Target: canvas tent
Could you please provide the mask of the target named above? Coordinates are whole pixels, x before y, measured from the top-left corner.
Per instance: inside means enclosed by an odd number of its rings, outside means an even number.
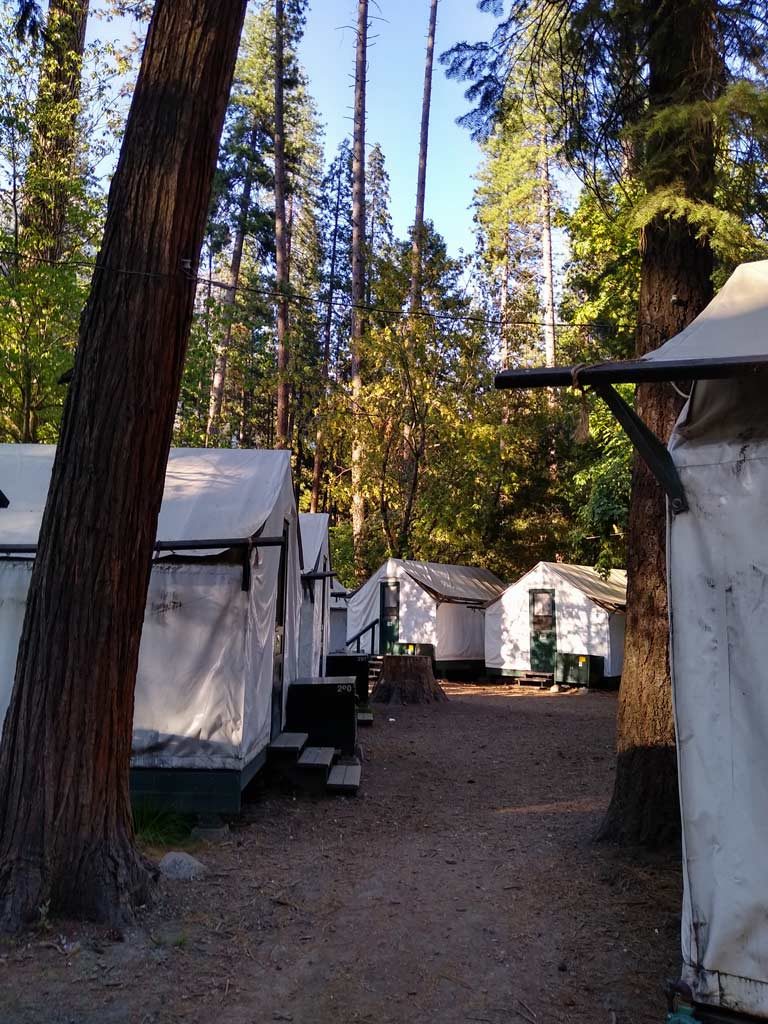
[[[358,633],[367,631],[359,638],[361,649],[375,654],[415,652],[432,654],[441,671],[482,671],[484,655],[484,606],[503,592],[504,584],[486,569],[389,558],[379,569],[349,600],[347,631],[348,649],[356,649]]]
[[[325,658],[329,648],[330,626],[330,593],[331,589],[330,566],[329,533],[329,515],[319,513],[313,514],[308,513],[299,515],[303,567],[302,574],[302,598],[299,641],[299,675],[304,678],[325,675]]]
[[[689,987],[694,1004],[768,1020],[768,888],[765,883],[765,851],[768,844],[768,565],[768,401],[768,260],[739,266],[711,303],[686,329],[657,350],[629,364],[607,364],[578,371],[578,381],[675,380],[695,382],[669,444],[669,463],[651,450],[645,455],[668,494],[668,574],[672,671],[683,837],[682,981]]]
[[[540,562],[485,609],[485,662],[490,675],[520,677],[532,672],[551,673],[557,682],[586,684],[618,680],[622,669],[626,594],[626,572],[613,569],[605,579],[591,567],[558,563]]]
[[[287,684],[297,676],[299,615],[301,595],[297,520],[288,451],[266,451],[173,449],[170,454],[158,530],[158,550],[151,574],[136,681],[132,764],[135,784],[145,793],[155,784],[165,786],[170,772],[176,773],[169,790],[177,792],[177,807],[195,794],[178,795],[179,779],[209,795],[212,806],[222,811],[239,802],[240,785],[263,763],[270,737],[282,729]],[[7,710],[31,569],[54,458],[54,448],[47,446],[1,445],[0,478],[10,503],[0,519],[0,722]],[[219,789],[213,784],[211,772],[218,775]]]

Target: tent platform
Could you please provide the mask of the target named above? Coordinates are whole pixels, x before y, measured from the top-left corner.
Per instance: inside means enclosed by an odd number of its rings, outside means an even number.
[[[133,767],[129,770],[132,801],[170,809],[180,813],[204,814],[209,813],[236,814],[240,812],[242,792],[266,763],[267,751],[263,750],[240,770]]]

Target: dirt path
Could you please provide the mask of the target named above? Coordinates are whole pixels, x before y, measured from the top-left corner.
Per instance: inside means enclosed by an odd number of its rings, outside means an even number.
[[[630,1023],[663,1021],[662,983],[678,967],[679,871],[668,862],[637,864],[588,842],[608,801],[612,782],[615,700],[612,695],[544,695],[527,691],[453,686],[449,705],[378,711],[375,728],[363,735],[367,757],[362,792],[356,799],[311,799],[267,792],[252,806],[229,842],[193,851],[209,866],[209,876],[198,882],[164,884],[162,900],[121,943],[97,929],[55,928],[20,947],[0,947],[0,1021],[7,1024],[258,1024],[280,1020],[304,1024],[466,1024]]]

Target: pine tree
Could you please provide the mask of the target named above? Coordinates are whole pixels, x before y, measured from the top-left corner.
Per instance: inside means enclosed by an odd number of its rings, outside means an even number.
[[[357,13],[353,130],[353,182],[351,263],[352,267],[352,328],[350,348],[351,360],[352,441],[351,464],[351,514],[356,577],[362,582],[367,574],[363,551],[365,518],[362,466],[363,454],[360,438],[362,375],[362,353],[364,329],[365,277],[365,232],[366,216],[365,171],[366,97],[368,16],[368,0],[358,0]]]
[[[636,352],[643,355],[683,328],[709,299],[718,225],[725,220],[718,209],[716,112],[727,95],[729,77],[752,73],[762,89],[762,63],[765,52],[762,5],[755,1],[734,5],[716,0],[679,0],[661,5],[649,0],[624,0],[619,4],[575,0],[513,0],[495,30],[491,45],[460,44],[445,58],[452,75],[473,81],[467,93],[477,104],[465,123],[482,135],[503,105],[510,74],[524,66],[542,112],[557,108],[560,138],[570,159],[593,184],[622,172],[641,182],[645,196],[638,208],[638,226],[642,226],[642,265]],[[679,830],[667,652],[663,498],[643,464],[635,469],[629,536],[628,630],[619,719],[619,758],[614,797],[602,834],[609,838],[653,846],[666,841]],[[672,389],[644,386],[638,390],[637,409],[661,438],[667,438],[679,406]],[[481,6],[500,14],[502,4],[481,0]],[[557,67],[559,77],[553,85],[549,70]]]

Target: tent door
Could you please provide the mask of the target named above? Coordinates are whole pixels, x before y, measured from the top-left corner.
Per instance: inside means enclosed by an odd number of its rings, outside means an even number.
[[[381,582],[380,587],[380,655],[392,654],[399,639],[399,582]]]
[[[273,739],[282,732],[283,715],[284,667],[285,645],[286,596],[287,555],[288,551],[288,523],[284,521],[283,532],[283,543],[280,548],[280,559],[278,572],[273,653],[273,672],[271,718],[271,738]]]
[[[556,633],[555,590],[530,590],[529,594],[530,612],[530,659],[531,671],[549,673],[554,673],[556,656]]]

